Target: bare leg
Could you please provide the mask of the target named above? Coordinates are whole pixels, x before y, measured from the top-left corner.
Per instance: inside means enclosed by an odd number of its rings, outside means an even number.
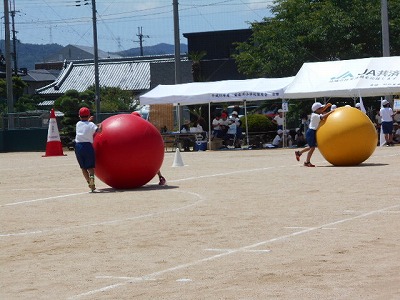
[[[166,180],[162,175],[160,169],[157,173],[157,174],[159,178],[159,185],[164,185],[166,184]]]
[[[388,136],[389,140],[389,143],[392,144],[393,142],[393,134],[389,134]]]
[[[307,162],[309,163],[314,151],[315,151],[315,147],[311,147],[308,152],[307,155],[306,164]]]
[[[298,161],[300,160],[300,156],[304,153],[310,151],[310,147],[306,147],[300,151],[295,151],[296,160]]]
[[[91,169],[87,169],[87,172],[89,180],[88,179],[89,188],[93,191],[95,190],[94,173],[94,168],[89,168]]]
[[[311,150],[311,148],[309,147],[305,147],[303,150],[299,151],[300,155]]]
[[[384,134],[385,140],[387,145],[390,144],[389,134]]]
[[[87,170],[89,174],[89,176],[94,176],[94,168],[89,168],[91,169],[87,169]]]
[[[90,177],[89,176],[88,170],[87,169],[83,169],[83,167],[81,170],[84,177],[87,182],[89,182]]]

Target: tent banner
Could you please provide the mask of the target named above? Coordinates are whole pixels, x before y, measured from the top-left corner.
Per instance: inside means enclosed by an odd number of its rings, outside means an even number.
[[[283,78],[261,78],[242,80],[229,80],[210,82],[199,82],[171,85],[159,85],[155,88],[139,97],[141,105],[150,104],[164,104],[168,103],[185,105],[200,104],[214,102],[223,102],[252,101],[275,99],[279,99],[283,98],[285,89],[292,81],[295,77],[287,77]]]
[[[331,97],[349,97],[390,95],[400,93],[400,57],[381,57],[377,58],[367,58],[350,60],[307,63],[303,64],[292,83],[287,88],[284,94],[285,98],[291,99],[298,98]]]

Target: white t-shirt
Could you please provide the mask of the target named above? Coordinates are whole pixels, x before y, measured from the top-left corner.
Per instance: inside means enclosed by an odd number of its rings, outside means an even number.
[[[88,142],[93,143],[93,136],[96,131],[98,127],[98,126],[92,122],[86,121],[79,121],[76,125],[76,135],[75,140],[77,143]]]
[[[284,122],[284,121],[283,117],[281,117],[278,115],[277,114],[274,118],[274,119],[277,123],[278,126],[283,126]]]
[[[240,126],[240,118],[233,117],[229,120],[237,126]]]
[[[375,119],[377,124],[381,124],[382,123],[382,119],[380,115],[379,116],[379,112],[375,115]]]
[[[393,110],[389,107],[384,107],[380,109],[380,113],[379,111],[382,121],[383,122],[392,122],[393,120]]]
[[[321,120],[321,116],[320,114],[312,113],[311,115],[309,127],[310,129],[317,130]]]
[[[282,139],[279,135],[276,135],[272,143],[274,146],[280,146],[280,143]]]
[[[228,127],[229,125],[229,120],[227,119],[223,120],[222,118],[221,120],[221,125],[225,127],[224,128]]]
[[[214,119],[212,123],[214,131],[215,130],[221,130],[221,127],[220,126],[222,122],[222,119],[216,120],[218,119]]]

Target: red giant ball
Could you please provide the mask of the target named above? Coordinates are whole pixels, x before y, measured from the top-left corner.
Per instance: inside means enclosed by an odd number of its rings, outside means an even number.
[[[149,182],[157,173],[160,169],[164,158],[164,145],[162,137],[156,127],[149,122],[134,114],[120,114],[108,118],[102,122],[102,132],[95,135],[94,144],[96,159],[96,164],[95,173],[98,178],[108,185],[116,189],[128,189],[140,187]]]

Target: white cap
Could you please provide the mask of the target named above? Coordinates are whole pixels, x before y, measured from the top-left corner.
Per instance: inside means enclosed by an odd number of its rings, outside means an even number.
[[[323,105],[319,102],[315,102],[312,106],[312,111],[314,112],[319,109],[324,107],[326,105]]]
[[[388,100],[384,99],[382,102],[382,105],[386,105],[389,104]]]
[[[234,112],[233,110],[232,115],[238,115],[238,114],[235,110]]]
[[[360,103],[356,103],[355,107],[357,108],[361,107],[361,104]]]
[[[283,130],[282,129],[278,129],[277,132],[279,134],[283,134]]]
[[[283,113],[283,109],[278,109],[277,113],[278,112],[279,113]]]
[[[337,107],[334,103],[331,107],[331,110],[335,110]]]

